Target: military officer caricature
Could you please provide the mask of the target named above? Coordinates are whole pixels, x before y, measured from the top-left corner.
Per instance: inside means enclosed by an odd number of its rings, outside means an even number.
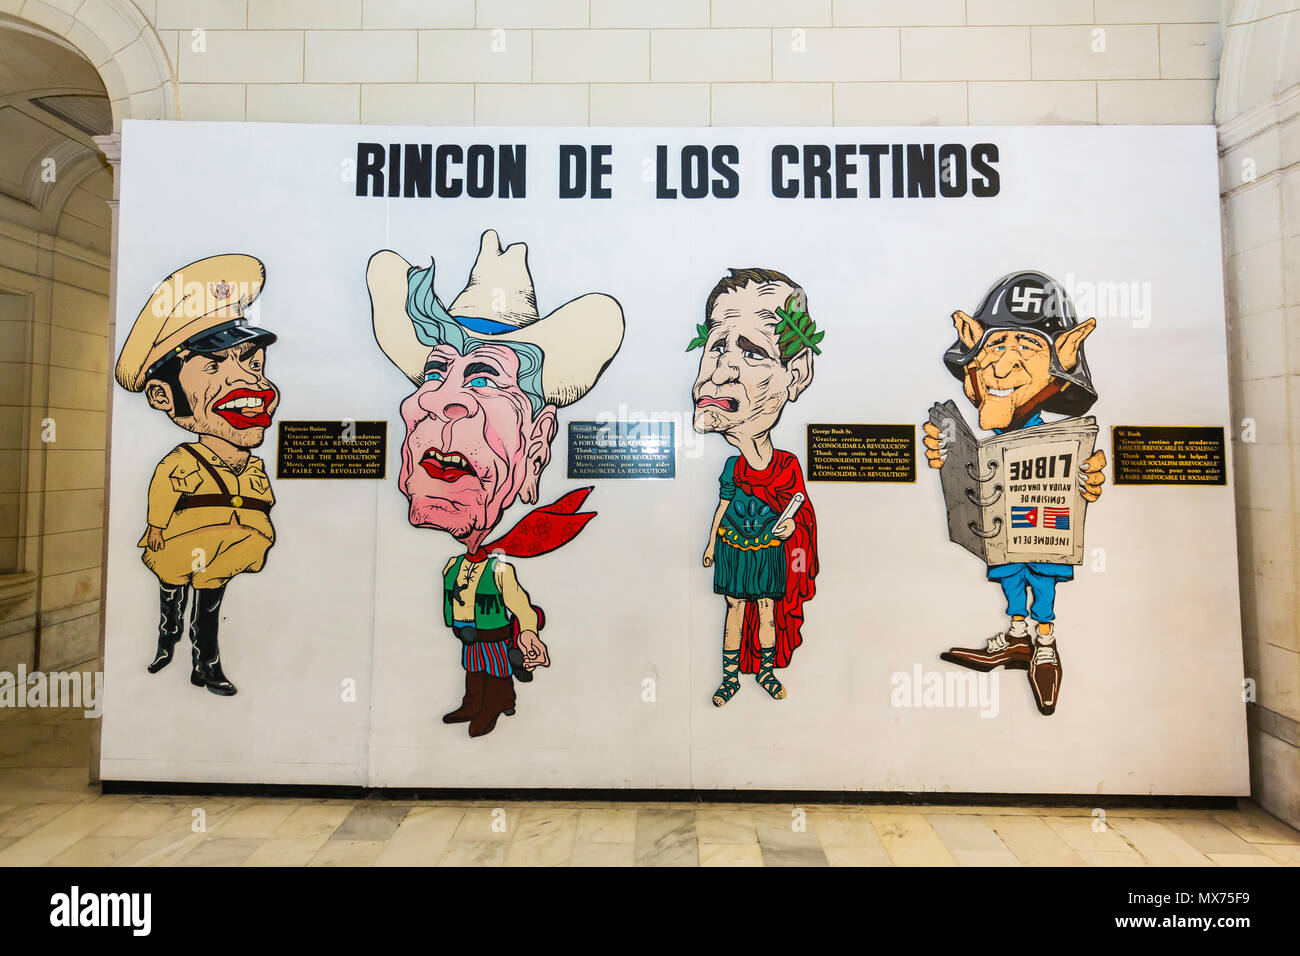
[[[269,514],[275,500],[262,462],[249,452],[262,444],[280,395],[264,373],[266,348],[277,340],[275,334],[248,324],[244,311],[262,291],[265,273],[261,261],[249,255],[229,254],[202,259],[177,270],[156,288],[135,322],[118,359],[115,375],[119,384],[131,392],[143,392],[148,403],[198,439],[172,449],[157,466],[148,489],[147,526],[138,544],[144,564],[159,578],[161,614],[155,655],[147,670],[155,674],[167,666],[188,623],[193,663],[191,683],[223,697],[237,693],[223,671],[218,642],[219,616],[226,585],[236,574],[260,571],[275,537]]]

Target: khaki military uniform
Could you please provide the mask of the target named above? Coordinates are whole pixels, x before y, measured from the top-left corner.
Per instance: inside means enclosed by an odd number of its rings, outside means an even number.
[[[261,460],[250,456],[237,472],[201,442],[179,445],[158,464],[148,490],[147,530],[140,540],[143,563],[160,579],[158,645],[148,672],[157,674],[172,661],[177,643],[187,630],[194,649],[190,683],[224,697],[238,692],[222,670],[219,642],[221,607],[226,584],[238,573],[260,571],[275,537],[268,513],[275,500]],[[164,369],[179,368],[195,354],[230,358],[231,350],[245,346],[267,347],[277,341],[274,333],[250,325],[244,310],[260,295],[266,278],[263,263],[248,254],[226,254],[200,259],[178,269],[157,285],[135,321],[119,354],[114,376],[124,389],[139,394],[153,381],[164,391],[168,384]],[[149,549],[149,535],[161,532],[162,544],[158,551]],[[174,418],[179,396],[173,395],[168,417]],[[160,409],[165,406],[153,395],[149,404]],[[172,390],[179,379],[171,377]]]
[[[162,529],[164,546],[156,552],[147,547],[148,530],[140,541],[143,561],[166,585],[189,585],[201,589],[221,587],[237,574],[261,570],[275,534],[268,514],[275,500],[261,459],[252,455],[238,473],[200,442],[179,445],[159,462],[149,488],[147,521],[150,526]]]

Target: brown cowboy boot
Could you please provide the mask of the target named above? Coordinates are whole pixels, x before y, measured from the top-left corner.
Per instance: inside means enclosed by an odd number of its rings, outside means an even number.
[[[485,673],[484,701],[481,710],[471,721],[468,730],[470,737],[484,736],[494,729],[498,719],[502,714],[513,715],[516,701],[515,691],[512,678],[508,676],[502,678],[494,677]]]
[[[1036,635],[1035,645],[1028,669],[1028,676],[1037,706],[1041,714],[1048,716],[1053,714],[1059,698],[1059,692],[1062,676],[1062,668],[1055,640],[1054,633]]]
[[[484,694],[484,684],[487,675],[483,672],[473,672],[467,671],[465,675],[465,695],[459,708],[443,716],[442,721],[448,724],[471,721],[483,708]]]
[[[1011,669],[1028,669],[1032,653],[1032,640],[1027,622],[1023,620],[1013,620],[1008,630],[990,637],[985,648],[953,648],[940,655],[941,660],[986,673],[1001,665]]]

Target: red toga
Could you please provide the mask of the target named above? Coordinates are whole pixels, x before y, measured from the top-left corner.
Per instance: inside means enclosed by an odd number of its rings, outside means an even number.
[[[815,595],[814,579],[818,571],[815,513],[807,494],[800,465],[796,455],[777,449],[766,471],[755,471],[747,465],[743,456],[737,458],[734,473],[734,483],[745,492],[759,498],[779,514],[796,493],[804,493],[805,501],[793,518],[796,530],[784,543],[786,562],[786,587],[784,596],[775,602],[775,667],[782,668],[787,666],[795,649],[802,643],[803,604]],[[740,650],[740,672],[758,673],[760,661],[759,627],[756,601],[746,603]]]

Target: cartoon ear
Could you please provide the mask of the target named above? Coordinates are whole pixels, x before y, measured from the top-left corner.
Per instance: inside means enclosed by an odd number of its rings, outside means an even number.
[[[788,361],[787,368],[792,378],[787,388],[788,400],[795,401],[811,382],[813,377],[813,353],[810,348],[805,347]]]
[[[1096,328],[1095,318],[1090,318],[1061,334],[1055,339],[1054,344],[1060,364],[1065,370],[1072,370],[1076,364],[1080,350],[1086,337]]]
[[[175,406],[170,387],[167,383],[157,380],[150,380],[146,385],[144,390],[146,398],[150,406],[169,415],[173,414]]]
[[[983,330],[980,324],[973,318],[961,310],[957,310],[952,315],[953,322],[959,339],[966,348],[973,348],[980,340],[983,334]]]
[[[533,431],[529,439],[525,460],[525,476],[519,492],[520,499],[527,504],[534,504],[538,501],[540,477],[551,457],[551,444],[558,431],[557,408],[553,405],[546,405],[534,420]]]

